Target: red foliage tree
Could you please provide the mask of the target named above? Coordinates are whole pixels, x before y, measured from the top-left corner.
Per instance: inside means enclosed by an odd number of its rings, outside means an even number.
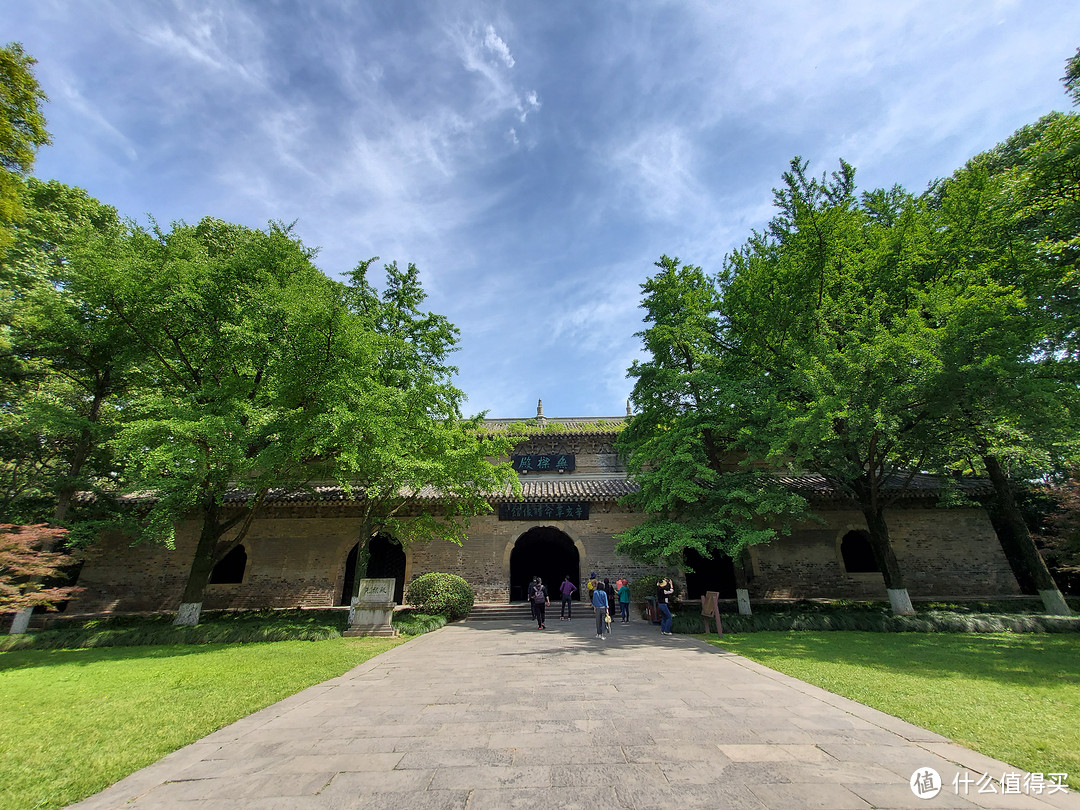
[[[26,525],[0,524],[0,611],[16,611],[39,605],[53,608],[55,603],[69,598],[83,589],[75,587],[45,587],[48,581],[61,575],[61,569],[71,560],[66,555],[51,551],[66,534],[68,529],[51,527],[45,524]]]

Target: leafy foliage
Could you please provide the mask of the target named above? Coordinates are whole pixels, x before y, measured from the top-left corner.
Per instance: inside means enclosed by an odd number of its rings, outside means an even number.
[[[625,503],[647,514],[646,521],[618,535],[618,550],[644,561],[681,565],[683,549],[692,548],[709,557],[721,552],[735,558],[747,546],[772,539],[777,533],[774,521],[779,517],[784,531],[792,519],[802,514],[806,503],[797,495],[778,486],[765,469],[741,463],[738,437],[751,413],[745,408],[753,392],[741,385],[740,359],[727,352],[720,339],[719,292],[702,270],[665,256],[657,264],[659,272],[642,286],[648,329],[640,334],[651,359],[633,364],[628,374],[636,379],[632,400],[638,410],[615,443],[640,491],[625,498]]]
[[[630,584],[631,601],[636,604],[645,602],[646,598],[655,597],[659,581],[666,577],[658,575],[649,575],[634,579]],[[680,597],[678,585],[673,579],[672,586],[674,591],[670,598],[672,602],[676,602]]]
[[[22,212],[19,200],[19,178],[29,172],[34,162],[38,148],[50,142],[41,105],[47,99],[32,70],[37,61],[25,52],[19,43],[10,43],[0,49],[0,251],[12,242],[8,227],[19,220]]]
[[[63,568],[71,559],[63,554],[51,551],[66,534],[67,530],[42,524],[28,525],[0,524],[0,611],[12,611],[40,605],[49,607],[83,590],[75,587],[53,587],[48,585],[49,580],[63,577]]]
[[[474,593],[467,581],[457,575],[446,573],[432,572],[414,579],[408,586],[405,597],[406,602],[424,613],[444,615],[449,621],[461,620],[468,615],[474,603]]]
[[[3,472],[3,486],[0,490],[0,511],[10,519],[44,519],[73,528],[76,538],[90,533],[81,524],[88,515],[71,516],[77,491],[102,493],[114,487],[118,472],[107,443],[115,434],[120,399],[131,383],[135,353],[115,315],[89,305],[85,292],[88,280],[71,257],[80,251],[87,234],[115,232],[123,228],[115,210],[94,200],[81,190],[28,177],[21,185],[24,217],[14,229],[14,241],[0,261],[5,296],[0,305],[7,343],[0,355],[0,388],[5,404],[0,422],[0,468]]]

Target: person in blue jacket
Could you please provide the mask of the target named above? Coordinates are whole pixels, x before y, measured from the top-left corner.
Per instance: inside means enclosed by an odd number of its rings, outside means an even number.
[[[608,596],[603,587],[598,587],[593,590],[592,597],[592,603],[596,619],[596,628],[597,632],[596,637],[603,639],[607,629],[606,622],[609,607]]]

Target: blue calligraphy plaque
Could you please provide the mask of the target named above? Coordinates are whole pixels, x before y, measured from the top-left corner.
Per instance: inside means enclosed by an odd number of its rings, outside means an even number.
[[[520,472],[567,472],[575,470],[575,454],[532,454],[530,455],[512,455],[512,468]]]

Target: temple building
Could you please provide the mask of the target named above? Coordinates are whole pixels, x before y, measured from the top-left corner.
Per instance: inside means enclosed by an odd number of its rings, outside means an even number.
[[[539,408],[536,419],[488,419],[491,430],[503,430],[516,422],[523,436],[512,459],[522,487],[520,499],[508,492],[491,497],[491,513],[471,519],[468,539],[461,545],[438,540],[401,547],[389,537],[374,537],[365,576],[395,578],[399,603],[406,583],[426,572],[439,571],[458,574],[471,584],[480,603],[525,600],[527,581],[540,574],[553,594],[565,575],[580,588],[593,570],[603,577],[631,579],[657,571],[616,552],[616,535],[645,518],[619,502],[636,489],[614,449],[615,438],[626,417],[550,419]],[[337,485],[274,495],[258,514],[242,544],[216,566],[205,596],[205,609],[347,605],[357,564],[357,502]],[[885,599],[885,586],[870,549],[862,513],[812,475],[785,478],[786,483],[807,493],[818,521],[808,521],[787,536],[751,548],[743,565],[750,598]],[[912,598],[967,599],[1019,594],[1019,588],[985,511],[977,506],[939,507],[936,483],[928,477],[915,480],[887,513],[893,545]],[[88,550],[78,584],[86,590],[72,602],[69,612],[176,610],[199,532],[197,520],[177,526],[175,549],[145,543],[132,547],[127,536],[107,536]],[[689,599],[715,589],[724,598],[735,598],[735,571],[732,559],[706,560],[691,552],[680,578]]]

